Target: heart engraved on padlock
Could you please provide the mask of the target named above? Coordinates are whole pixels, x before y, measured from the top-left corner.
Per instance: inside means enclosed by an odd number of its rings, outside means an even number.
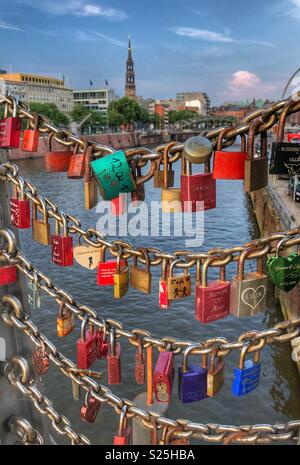
[[[282,290],[286,292],[290,291],[296,287],[300,281],[300,256],[296,253],[291,254],[287,257],[283,257],[279,256],[280,250],[291,237],[284,237],[278,244],[276,248],[276,253],[275,257],[269,257],[267,261],[267,274],[271,282],[277,287]]]
[[[251,288],[245,289],[242,293],[241,297],[243,302],[247,305],[252,308],[253,312],[256,309],[266,296],[266,287],[262,285],[263,286],[259,286],[257,289]]]

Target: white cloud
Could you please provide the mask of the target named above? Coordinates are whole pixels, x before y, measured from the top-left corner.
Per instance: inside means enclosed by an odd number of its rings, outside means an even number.
[[[201,39],[212,42],[234,42],[234,39],[231,38],[228,34],[229,33],[224,34],[216,32],[214,32],[202,29],[198,29],[187,27],[177,27],[173,29],[174,31],[177,35],[191,38],[196,39]]]
[[[176,27],[172,29],[177,35],[194,39],[198,39],[210,42],[221,43],[229,43],[241,45],[256,45],[268,47],[272,48],[276,48],[276,46],[269,42],[262,41],[250,39],[240,39],[240,40],[233,38],[230,34],[230,32],[227,28],[224,33],[216,32],[203,29],[199,29],[187,27]]]
[[[287,9],[286,12],[288,15],[293,17],[300,18],[300,0],[289,0],[290,5],[290,9]]]
[[[243,98],[251,97],[252,95],[258,97],[266,97],[269,93],[274,91],[277,86],[273,83],[268,82],[264,82],[257,74],[250,72],[246,70],[239,70],[233,74],[228,84],[229,91],[231,96]]]
[[[2,20],[0,20],[0,29],[12,30],[17,31],[22,31],[22,29],[16,26],[10,24]]]
[[[127,48],[128,44],[127,42],[119,40],[111,36],[110,36],[94,31],[87,32],[83,31],[77,31],[76,36],[78,41],[93,41],[100,40],[98,39],[104,40],[116,46],[123,48]]]
[[[40,1],[36,0],[16,0],[20,3],[28,5],[54,15],[70,15],[86,17],[101,17],[112,20],[124,20],[128,17],[125,12],[114,8],[101,6],[101,5],[93,3],[93,0],[89,1],[90,0],[44,0]]]

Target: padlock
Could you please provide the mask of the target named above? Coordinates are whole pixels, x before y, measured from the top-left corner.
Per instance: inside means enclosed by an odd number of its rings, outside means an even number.
[[[196,349],[199,349],[199,346],[193,345],[185,349],[183,353],[183,365],[179,368],[178,373],[178,392],[179,400],[183,403],[190,403],[199,401],[207,398],[207,380],[208,368],[194,364],[188,364],[188,357],[191,352]],[[202,365],[204,361],[202,356]]]
[[[108,378],[108,385],[116,385],[121,384],[121,347],[120,342],[116,341],[115,329],[110,329],[110,342],[108,348],[107,358]]]
[[[208,368],[207,381],[207,396],[212,397],[216,396],[221,389],[224,383],[225,377],[225,362],[223,357],[218,357],[219,348],[215,347],[212,351],[210,355],[210,359]],[[204,355],[204,366],[207,366],[207,355]]]
[[[30,204],[29,200],[25,198],[25,183],[23,178],[19,177],[19,181],[20,193],[14,184],[13,186],[13,196],[10,200],[10,208],[11,224],[17,228],[22,229],[27,229],[31,227],[30,212]]]
[[[163,188],[164,186],[164,170],[160,170],[161,163],[162,165],[163,163],[163,156],[162,156],[157,160],[156,165],[156,167],[153,178],[154,182],[154,188]],[[174,171],[171,164],[168,164],[167,177],[167,186],[169,187],[173,187],[174,185]]]
[[[34,280],[29,282],[28,285],[28,305],[33,309],[39,309],[41,305],[41,294],[40,289],[38,286],[38,276],[34,271]]]
[[[87,329],[88,322],[88,318],[86,318],[82,321],[81,330],[81,336],[77,343],[77,365],[79,369],[83,369],[85,370],[89,368],[98,358],[98,341],[96,332],[93,327]]]
[[[98,201],[98,190],[96,180],[93,174],[91,167],[91,159],[93,148],[92,146],[89,146],[86,152],[85,161],[85,167],[84,184],[85,210],[91,210],[97,205]]]
[[[154,372],[154,390],[156,398],[158,402],[170,402],[174,380],[175,373],[174,366],[174,354],[169,351],[163,351],[165,352],[160,352]]]
[[[300,142],[284,142],[284,131],[287,117],[297,103],[292,100],[287,102],[280,115],[277,136],[277,141],[272,143],[272,148],[269,169],[269,174],[274,175],[280,175],[287,174],[295,176],[299,174],[300,170]]]
[[[134,255],[133,264],[130,268],[130,285],[141,292],[147,294],[151,294],[152,275],[150,271],[150,259],[149,254],[146,248],[141,247],[136,250],[139,252],[141,252],[142,256],[145,261],[145,269],[142,269],[137,266],[137,255]]]
[[[285,243],[291,239],[291,237],[287,236],[279,241],[276,248],[276,252],[275,257],[269,257],[267,260],[266,269],[267,275],[270,281],[278,288],[285,292],[289,292],[297,286],[300,281],[300,256],[296,253],[292,253],[287,257],[279,256],[280,251],[282,247],[284,247]]]
[[[114,437],[114,445],[122,446],[123,445],[129,445],[130,443],[131,428],[129,427],[128,422],[127,414],[128,406],[125,404],[120,415],[120,420],[118,432]]]
[[[230,313],[238,317],[248,317],[253,316],[260,312],[264,312],[266,310],[267,302],[267,290],[268,278],[263,272],[263,257],[268,253],[269,245],[268,245],[258,253],[256,247],[247,247],[240,255],[238,265],[238,274],[232,281],[230,295]],[[244,265],[247,258],[252,252],[256,252],[257,262],[257,271],[244,274]]]
[[[62,302],[60,305],[58,314],[57,319],[57,333],[58,337],[65,337],[73,331],[75,323],[74,320],[74,316],[72,312],[72,311],[65,307],[65,302]]]
[[[231,283],[227,281],[225,276],[226,270],[226,266],[231,260],[231,254],[225,257],[219,256],[211,257],[205,260],[202,271],[202,278],[201,283],[196,285],[196,298],[195,315],[197,320],[204,324],[210,323],[224,318],[229,315],[230,299],[230,291]],[[207,277],[208,269],[214,262],[218,262],[220,266],[220,276],[218,280],[207,283]]]
[[[227,128],[220,132],[218,139],[217,146],[214,156],[213,174],[213,178],[218,180],[222,179],[229,180],[243,180],[245,176],[245,162],[248,155],[246,149],[246,140],[245,135],[241,135],[242,143],[241,150],[237,152],[229,151],[222,151],[222,141],[228,132],[232,131],[232,128]]]
[[[183,263],[179,259],[172,262],[169,269],[168,286],[168,299],[173,300],[180,299],[191,296],[191,277],[189,273],[187,268],[184,268],[184,273],[177,274],[173,276],[173,272],[174,266],[178,263]]]
[[[232,385],[232,394],[235,396],[241,397],[248,394],[253,391],[258,387],[260,379],[261,366],[260,357],[260,352],[258,349],[254,354],[254,360],[245,360],[251,343],[247,343],[242,347],[240,356],[239,367],[234,369],[234,377]]]
[[[114,297],[115,299],[119,299],[123,297],[127,293],[129,286],[129,271],[127,261],[128,260],[124,260],[124,267],[121,267],[121,253],[119,253],[117,257],[117,261],[116,270],[114,274]]]
[[[127,210],[127,194],[121,194],[116,198],[111,200],[110,203],[110,212],[113,216],[117,216],[117,217],[121,216],[125,214]]]
[[[136,191],[136,185],[125,154],[122,150],[105,156],[96,160],[92,161],[91,166],[94,172],[101,193],[104,200],[111,200],[119,196],[120,193],[126,193]]]
[[[170,149],[174,147],[178,143],[172,142],[166,146],[164,150],[164,180],[163,187],[161,195],[162,203],[162,211],[165,213],[182,213],[181,198],[181,188],[169,188],[168,183],[168,167],[169,163],[168,158]]]
[[[114,286],[114,276],[116,272],[117,268],[117,260],[112,260],[106,261],[105,256],[106,246],[102,246],[100,250],[100,260],[98,264],[97,279],[97,284],[100,286]],[[125,265],[125,261],[120,259],[119,266],[122,271]]]
[[[100,401],[93,396],[89,395],[89,392],[87,392],[85,399],[84,405],[82,407],[80,413],[81,420],[88,423],[93,424],[95,421],[99,411],[102,404],[101,401]]]
[[[168,287],[167,276],[169,269],[169,265],[168,260],[164,258],[162,261],[162,275],[159,282],[159,306],[160,308],[165,310],[166,309],[171,305],[171,301],[168,297]]]
[[[53,151],[52,149],[52,145],[54,133],[49,134],[49,150],[45,154],[45,172],[67,172],[69,167],[71,157],[73,152],[69,150],[65,151],[57,151],[59,150]]]
[[[260,126],[261,122],[256,120],[252,124],[249,131],[248,136],[247,150],[248,154],[247,159],[245,162],[245,175],[244,188],[245,192],[252,192],[263,188],[268,185],[268,168],[267,145],[268,145],[267,132],[263,132],[261,135],[261,145],[260,156],[258,157],[255,156],[255,134],[258,127]]]
[[[144,184],[139,184],[139,179],[141,179],[142,175],[141,168],[138,163],[139,163],[139,158],[135,158],[132,163],[132,168],[133,174],[135,181],[137,187],[136,190],[131,193],[131,204],[135,207],[139,206],[140,202],[146,201],[145,200],[145,189]]]
[[[108,350],[109,344],[107,340],[106,331],[106,325],[104,321],[103,323],[103,330],[99,330],[96,332],[97,340],[97,344],[98,358],[102,360],[106,359],[107,357]]]
[[[141,385],[145,383],[145,364],[144,353],[143,340],[140,338],[138,338],[138,346],[136,350],[135,357],[135,377],[137,384]]]
[[[193,212],[204,211],[216,208],[216,180],[212,178],[212,173],[210,173],[210,161],[206,162],[205,167],[205,172],[193,175],[192,172],[191,163],[183,158],[183,172],[181,175],[181,192],[182,212]]]
[[[34,369],[37,374],[42,376],[48,372],[49,368],[49,357],[46,351],[45,343],[41,340],[41,347],[38,347],[32,354],[32,361]]]
[[[27,129],[24,130],[23,135],[23,139],[22,143],[21,148],[22,151],[33,152],[37,152],[38,150],[39,138],[39,126],[40,118],[38,114],[34,112],[34,124],[32,129],[31,124],[32,124],[30,119],[28,119],[28,124]]]
[[[17,267],[14,265],[2,265],[1,263],[0,268],[0,286],[5,286],[13,284],[17,281]]]
[[[19,148],[20,143],[21,129],[21,119],[17,115],[17,109],[18,111],[17,105],[18,103],[16,99],[10,96],[13,102],[13,111],[12,116],[8,117],[8,104],[5,104],[4,118],[0,120],[0,148],[6,149],[10,149]]]
[[[80,179],[84,177],[85,171],[85,158],[88,144],[86,140],[85,140],[82,147],[78,144],[75,145],[73,154],[71,155],[70,162],[68,168],[67,177],[70,179]]]
[[[73,238],[70,236],[68,236],[68,231],[67,220],[65,214],[61,214],[61,217],[63,225],[63,235],[60,235],[60,228],[59,221],[55,219],[56,223],[55,230],[55,234],[51,236],[52,252],[52,262],[60,266],[64,267],[73,265]]]
[[[81,245],[81,235],[79,235],[78,242],[77,246],[74,247],[73,252],[73,256],[77,263],[88,270],[92,270],[96,269],[100,260],[101,254],[101,247],[93,246],[91,244],[87,244]]]
[[[33,202],[32,207],[32,227],[33,239],[37,242],[43,245],[51,245],[51,236],[50,225],[48,221],[48,215],[45,201],[42,197],[38,197],[39,203],[42,209],[42,218],[40,219],[37,218],[38,210],[37,206],[35,202]]]
[[[187,139],[184,145],[183,152],[183,157],[191,163],[200,164],[209,162],[211,158],[213,150],[213,146],[210,140],[205,137],[201,136],[194,136],[188,139]]]

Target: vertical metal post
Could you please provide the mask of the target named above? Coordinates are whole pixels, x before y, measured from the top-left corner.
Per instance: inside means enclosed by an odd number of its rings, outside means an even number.
[[[7,419],[13,415],[21,416],[29,420],[32,424],[43,436],[46,444],[54,443],[50,438],[48,430],[47,420],[37,414],[30,400],[25,399],[19,391],[11,386],[4,376],[0,376],[0,444],[10,444],[15,442],[16,438],[9,430],[7,424]],[[5,361],[10,359],[13,355],[18,354],[23,356],[30,364],[31,360],[32,347],[29,339],[18,329],[6,325],[0,317],[0,361]],[[0,227],[10,228],[14,233],[17,241],[17,247],[20,246],[18,230],[10,225],[10,216],[9,201],[11,190],[7,184],[0,181]],[[0,287],[0,302],[4,295],[10,294],[15,296],[19,299],[27,313],[30,313],[28,306],[27,285],[24,275],[18,272],[18,278],[17,282],[11,285]],[[0,149],[0,162],[3,163],[7,161],[7,152]],[[34,376],[33,369],[30,376]]]

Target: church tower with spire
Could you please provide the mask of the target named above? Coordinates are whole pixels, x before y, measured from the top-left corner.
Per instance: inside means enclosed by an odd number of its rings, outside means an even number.
[[[126,73],[125,92],[125,96],[126,96],[130,98],[136,99],[136,88],[135,81],[134,62],[132,56],[131,39],[129,34],[128,47],[128,55],[126,67]]]

